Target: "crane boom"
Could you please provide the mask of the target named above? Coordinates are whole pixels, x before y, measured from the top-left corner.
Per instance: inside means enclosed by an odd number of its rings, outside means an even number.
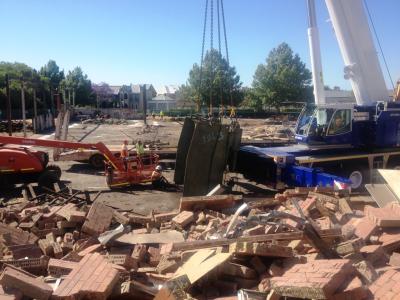
[[[323,80],[322,65],[319,34],[316,18],[315,0],[307,0],[308,14],[309,25],[308,30],[309,46],[310,50],[312,73],[312,78],[314,90],[314,97],[316,105],[323,105],[326,103],[325,98],[324,84]]]
[[[325,0],[326,4],[339,46],[345,65],[345,78],[350,80],[355,96],[358,105],[367,106],[375,105],[377,101],[389,101],[389,96],[382,71],[372,37],[362,0]]]
[[[55,148],[78,149],[96,149],[100,151],[104,156],[113,166],[117,170],[123,170],[124,168],[123,162],[115,157],[111,151],[101,142],[96,143],[96,144],[75,142],[55,140],[49,140],[29,138],[15,137],[4,136],[0,136],[0,144],[9,144],[22,145],[37,146]]]

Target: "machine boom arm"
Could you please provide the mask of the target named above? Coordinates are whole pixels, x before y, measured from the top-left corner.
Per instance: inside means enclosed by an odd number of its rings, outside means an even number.
[[[110,150],[101,142],[96,143],[96,144],[75,142],[55,140],[49,140],[29,138],[15,137],[4,136],[0,136],[0,144],[8,144],[36,146],[57,148],[76,149],[97,149],[113,166],[117,170],[123,170],[124,168],[122,161],[116,158]]]
[[[382,71],[369,27],[368,20],[363,5],[362,0],[325,0],[331,20],[345,65],[345,78],[350,80],[355,96],[358,105],[373,106],[378,101],[388,101],[389,97]]]

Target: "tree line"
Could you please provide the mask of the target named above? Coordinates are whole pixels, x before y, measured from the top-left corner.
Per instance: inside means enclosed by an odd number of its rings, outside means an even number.
[[[58,93],[69,100],[75,97],[75,103],[78,105],[90,105],[94,104],[96,98],[92,91],[90,80],[80,67],[76,67],[66,74],[60,68],[54,60],[50,60],[38,70],[37,70],[23,63],[15,62],[0,62],[0,111],[5,112],[7,104],[6,83],[6,75],[8,75],[9,81],[11,104],[13,110],[21,110],[21,92],[22,86],[24,87],[26,103],[26,110],[32,109],[34,96],[36,98],[38,109],[47,110],[54,110],[56,105],[54,101],[54,95]]]
[[[257,111],[260,111],[267,107],[273,107],[279,111],[282,103],[289,102],[309,102],[313,101],[313,89],[311,83],[311,73],[301,60],[298,54],[295,54],[287,43],[283,43],[271,50],[266,59],[265,63],[259,64],[255,71],[251,87],[243,87],[235,68],[229,65],[228,61],[216,50],[212,49],[207,52],[202,63],[193,65],[186,83],[180,87],[180,92],[183,98],[195,102],[198,108],[212,105],[213,107],[226,106],[242,106],[252,108]]]

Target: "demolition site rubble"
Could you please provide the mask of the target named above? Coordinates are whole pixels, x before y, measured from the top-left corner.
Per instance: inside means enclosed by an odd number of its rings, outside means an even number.
[[[130,211],[115,210],[98,200],[99,193],[89,195],[81,191],[64,189],[49,190],[37,195],[31,186],[22,197],[3,203],[0,210],[1,284],[1,299],[182,299],[396,299],[400,289],[400,204],[392,202],[381,208],[371,203],[353,201],[348,191],[335,191],[330,188],[303,188],[289,189],[271,198],[245,198],[241,195],[226,194],[209,196],[181,197],[179,210],[163,213],[155,211],[146,216]]]

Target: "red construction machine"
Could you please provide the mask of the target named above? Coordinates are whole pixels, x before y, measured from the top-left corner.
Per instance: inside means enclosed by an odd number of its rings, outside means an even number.
[[[143,183],[151,182],[151,175],[158,163],[159,158],[157,154],[150,153],[140,156],[135,155],[125,159],[115,156],[101,141],[95,144],[53,140],[0,136],[0,181],[11,181],[11,183],[31,181],[30,182],[36,181],[43,185],[58,181],[61,175],[61,170],[58,166],[48,165],[48,154],[42,151],[34,150],[29,147],[13,147],[7,145],[14,145],[33,146],[57,148],[70,149],[93,149],[97,150],[106,158],[105,171],[107,185],[111,188],[119,187]]]

